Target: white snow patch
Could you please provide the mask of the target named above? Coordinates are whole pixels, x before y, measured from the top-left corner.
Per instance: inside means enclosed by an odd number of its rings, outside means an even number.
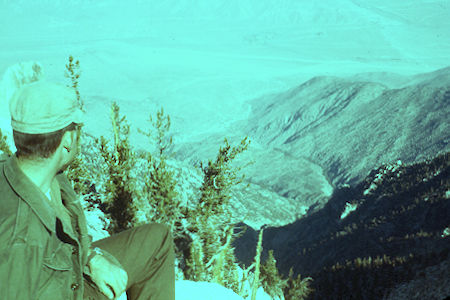
[[[396,176],[399,177],[401,173],[399,170],[402,165],[402,161],[398,160],[396,163],[392,163],[388,164],[382,169],[380,169],[378,174],[375,175],[375,179],[374,180],[368,189],[365,190],[363,194],[366,195],[373,191],[377,188],[378,184],[382,183],[385,175],[390,175],[395,173],[398,172]]]
[[[450,236],[450,227],[446,227],[448,228],[445,228],[442,235],[440,236],[443,238],[448,237],[446,236]]]
[[[183,281],[176,281],[175,288],[176,300],[244,300],[244,299],[232,291],[216,283],[203,282]]]
[[[244,298],[238,295],[233,291],[222,286],[217,283],[205,282],[197,282],[185,280],[175,281],[175,299],[178,300],[250,300],[251,296]],[[265,293],[262,287],[260,287],[257,292],[256,296],[256,300],[273,300],[267,293]],[[128,296],[124,292],[117,300],[126,300]]]
[[[108,219],[100,216],[104,214],[99,210],[101,209],[96,209],[98,210],[92,211],[85,210],[85,215],[87,220],[88,226],[88,235],[89,233],[92,237],[94,242],[95,241],[105,238],[109,236],[109,233],[104,229],[105,227],[105,223]]]
[[[197,282],[185,280],[181,281],[176,281],[175,286],[175,299],[178,300],[251,300],[251,295],[245,298],[241,297],[233,291],[224,287],[217,283],[205,282]],[[267,293],[266,294],[261,286],[257,291],[256,296],[256,300],[273,300]]]
[[[352,203],[347,202],[345,208],[344,212],[341,215],[340,219],[344,219],[345,218],[352,212],[356,210],[358,206],[357,203],[352,204]]]
[[[370,187],[364,191],[363,195],[367,195],[371,192],[376,189],[377,185],[374,183],[372,183]]]

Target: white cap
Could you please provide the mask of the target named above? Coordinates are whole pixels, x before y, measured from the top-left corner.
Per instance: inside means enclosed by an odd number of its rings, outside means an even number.
[[[56,131],[66,127],[72,123],[84,123],[85,118],[85,114],[81,109],[74,89],[61,85],[42,80],[24,85],[17,90],[11,98],[9,106],[11,117],[11,125],[14,130],[19,132],[31,134],[47,133]]]

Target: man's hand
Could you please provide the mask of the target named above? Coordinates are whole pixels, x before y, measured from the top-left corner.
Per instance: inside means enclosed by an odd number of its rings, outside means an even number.
[[[109,262],[106,258],[101,255],[96,255],[90,260],[89,266],[91,274],[91,278],[93,282],[97,285],[101,292],[110,299],[116,299],[124,293],[126,289],[128,278],[126,271],[119,267]]]

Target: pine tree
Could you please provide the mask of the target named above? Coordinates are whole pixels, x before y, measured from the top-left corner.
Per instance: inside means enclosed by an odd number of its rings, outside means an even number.
[[[232,230],[233,226],[231,222],[231,214],[229,210],[229,201],[231,197],[231,188],[243,181],[244,177],[237,174],[243,167],[236,167],[231,165],[236,156],[246,150],[249,143],[248,138],[244,138],[238,146],[231,147],[225,138],[225,145],[219,149],[219,152],[215,160],[210,160],[205,168],[202,163],[200,167],[203,173],[203,182],[200,190],[201,194],[196,206],[193,210],[188,211],[187,216],[189,224],[188,230],[193,236],[198,237],[202,245],[196,249],[201,249],[204,268],[208,280],[217,282],[228,288],[233,289],[236,293],[242,292],[242,282],[239,282],[237,272],[237,262],[234,254],[234,250],[231,246],[235,236]],[[201,255],[191,253],[191,257],[187,259],[188,266],[193,266],[195,258]],[[188,268],[185,272],[187,279],[196,278],[192,276],[192,269]]]
[[[261,279],[262,285],[265,291],[274,299],[278,298],[283,300],[283,290],[287,287],[288,279],[283,279],[276,266],[276,261],[273,255],[273,250],[269,250],[267,259],[265,263],[261,265]]]
[[[172,145],[172,137],[168,137],[168,133],[170,129],[170,117],[164,115],[164,110],[162,109],[156,113],[156,121],[149,115],[149,121],[151,128],[146,132],[138,129],[139,132],[149,138],[150,144],[156,143],[157,153],[156,157],[147,152],[140,157],[146,159],[148,165],[148,169],[144,176],[144,188],[142,198],[148,202],[150,209],[147,213],[147,219],[152,222],[165,223],[175,230],[175,224],[179,224],[184,216],[180,206],[180,202],[176,188],[177,183],[174,177],[174,173],[169,167],[167,163],[168,153]]]
[[[212,215],[220,215],[225,213],[225,211],[228,207],[231,196],[231,188],[243,182],[245,176],[239,177],[238,173],[243,167],[233,167],[232,164],[233,160],[241,153],[247,149],[250,142],[246,136],[237,147],[231,147],[225,137],[224,141],[225,145],[219,149],[219,153],[214,161],[210,160],[205,168],[202,163],[200,167],[203,173],[203,183],[201,189],[200,188],[201,194],[197,207],[197,213],[205,217],[206,218]]]
[[[74,61],[74,58],[71,56],[69,56],[69,62],[66,66],[66,70],[65,77],[69,78],[71,82],[71,87],[75,89],[77,100],[81,109],[81,110],[85,111],[84,108],[84,104],[81,98],[80,93],[78,88],[79,78],[81,73],[80,68],[79,60]]]
[[[252,289],[251,300],[255,300],[257,291],[260,284],[260,278],[259,280],[260,272],[260,262],[262,250],[263,229],[261,229],[259,233],[255,259],[255,268],[253,284]]]
[[[300,274],[296,277],[293,277],[293,271],[291,267],[289,274],[287,287],[285,289],[285,300],[299,300],[306,299],[314,290],[310,288],[310,281],[312,281],[312,277],[309,277],[302,279]]]
[[[88,193],[90,182],[92,182],[92,176],[90,176],[90,172],[83,163],[83,154],[81,150],[81,145],[79,145],[78,153],[77,155],[71,164],[66,170],[65,173],[72,184],[75,192],[80,196]],[[74,61],[74,57],[70,56],[68,57],[69,62],[66,65],[65,77],[69,79],[71,84],[67,85],[71,87],[75,90],[77,96],[77,100],[81,109],[84,110],[84,104],[80,95],[78,84],[81,71],[80,70],[80,65],[78,60]]]
[[[129,127],[126,123],[125,115],[121,119],[119,116],[120,109],[116,102],[112,102],[111,117],[114,135],[114,145],[110,148],[106,139],[101,135],[100,152],[107,166],[108,180],[106,183],[106,201],[100,207],[111,219],[111,224],[107,229],[110,234],[117,233],[133,227],[136,222],[135,218],[136,214],[136,208],[133,202],[135,187],[135,178],[130,177],[130,172],[133,168],[136,162],[136,155],[128,143]]]

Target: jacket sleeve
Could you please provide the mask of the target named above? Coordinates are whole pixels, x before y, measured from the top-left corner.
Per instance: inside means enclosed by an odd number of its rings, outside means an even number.
[[[0,299],[26,299],[32,300],[37,298],[38,286],[42,268],[43,258],[43,251],[41,247],[37,246],[31,246],[23,242],[16,242],[8,247],[0,246]]]
[[[88,233],[87,226],[87,220],[83,209],[80,202],[67,177],[64,173],[60,173],[57,177],[60,185],[62,196],[66,199],[70,199],[70,204],[73,210],[77,212],[80,233],[81,235],[82,257],[82,261],[84,264],[84,273],[90,277],[90,272],[89,267],[87,263],[88,258],[94,248],[92,236]],[[113,255],[102,249],[102,255],[112,264],[124,269],[120,263]]]

